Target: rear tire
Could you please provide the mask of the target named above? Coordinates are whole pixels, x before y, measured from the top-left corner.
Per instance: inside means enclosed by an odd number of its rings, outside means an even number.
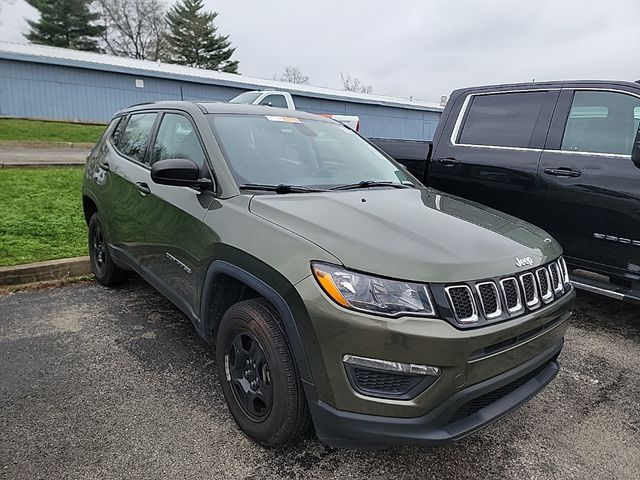
[[[104,235],[102,226],[97,213],[94,213],[89,222],[88,245],[92,271],[97,281],[104,286],[113,286],[121,283],[126,280],[129,273],[116,265],[110,255]]]
[[[224,396],[233,417],[243,432],[258,443],[269,447],[280,446],[304,433],[311,425],[310,416],[302,385],[294,363],[278,313],[270,303],[263,299],[251,299],[239,302],[229,308],[222,318],[216,341],[217,368]]]

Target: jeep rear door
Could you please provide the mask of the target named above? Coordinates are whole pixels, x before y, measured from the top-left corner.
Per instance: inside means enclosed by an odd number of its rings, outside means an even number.
[[[560,96],[545,149],[541,157],[537,193],[537,206],[534,222],[548,231],[562,244],[570,261],[606,273],[621,274],[630,273],[640,277],[640,169],[631,161],[631,152],[640,121],[640,89],[624,91],[620,86],[595,87],[564,87]]]
[[[135,112],[122,120],[110,141],[109,154],[101,165],[106,177],[103,196],[107,201],[102,210],[111,245],[118,257],[134,266],[138,265],[140,257],[140,225],[137,219],[138,211],[148,180],[148,171],[147,148],[150,135],[157,119],[157,112]]]
[[[559,91],[559,89],[542,88],[518,90],[475,90],[465,91],[455,99],[450,118],[446,119],[429,165],[428,180],[429,186],[473,200],[526,220],[531,218],[535,209],[533,201],[537,177],[538,164]]]

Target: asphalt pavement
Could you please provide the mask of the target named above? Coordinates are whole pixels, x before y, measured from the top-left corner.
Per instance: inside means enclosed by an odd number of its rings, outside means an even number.
[[[269,450],[252,443],[240,432],[230,416],[218,385],[213,352],[194,332],[187,318],[137,277],[116,290],[88,283],[0,296],[0,479],[143,479],[204,478],[255,479],[270,478],[413,479],[433,478],[478,479],[494,478],[541,479],[640,479],[640,307],[580,292],[561,361],[562,372],[546,390],[522,408],[491,427],[460,442],[440,448],[396,447],[377,451],[328,449],[311,434],[291,446]]]

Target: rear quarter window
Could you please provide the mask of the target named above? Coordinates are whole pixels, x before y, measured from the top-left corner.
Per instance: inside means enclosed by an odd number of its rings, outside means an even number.
[[[465,117],[457,143],[462,144],[525,148],[529,146],[533,132],[547,92],[540,91],[538,92],[526,92],[480,95],[473,96]]]
[[[114,128],[111,131],[111,140],[114,145],[117,146],[125,126],[126,122],[126,117],[117,117],[111,122],[114,124]]]

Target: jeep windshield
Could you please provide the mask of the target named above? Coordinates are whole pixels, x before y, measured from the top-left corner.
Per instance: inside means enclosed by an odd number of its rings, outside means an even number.
[[[244,189],[269,191],[279,193],[298,193],[332,189],[383,188],[410,188],[415,186],[412,180],[396,165],[355,133],[339,123],[285,116],[269,115],[208,115],[210,124],[233,176],[239,187]]]

